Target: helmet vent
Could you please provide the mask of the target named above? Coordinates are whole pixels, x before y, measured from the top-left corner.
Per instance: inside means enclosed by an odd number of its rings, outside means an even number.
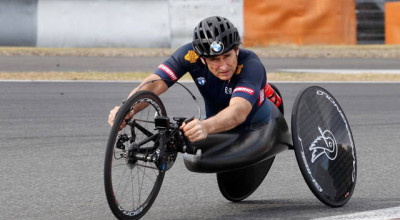
[[[217,27],[216,28],[215,26],[214,31],[215,36],[219,36],[219,31]],[[223,32],[222,29],[221,32]]]
[[[207,30],[206,33],[207,34],[207,38],[212,38],[212,35],[211,31]]]
[[[222,39],[223,44],[225,45],[229,45],[229,42],[227,40],[227,36],[224,36]]]
[[[200,32],[200,39],[204,39],[205,37],[204,32]]]
[[[225,32],[225,28],[223,24],[221,24],[220,27],[221,32]]]

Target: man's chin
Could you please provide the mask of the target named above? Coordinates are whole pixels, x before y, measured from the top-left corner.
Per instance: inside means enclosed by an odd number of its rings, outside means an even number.
[[[230,74],[220,74],[218,77],[219,79],[224,81],[229,80],[231,79],[232,75]]]

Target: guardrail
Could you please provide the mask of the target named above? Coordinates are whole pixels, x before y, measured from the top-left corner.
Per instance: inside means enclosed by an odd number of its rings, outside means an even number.
[[[390,36],[399,36],[400,23],[392,22],[385,30],[385,2],[394,0],[358,0],[354,1],[344,0],[331,1],[309,0],[298,0],[295,5],[288,1],[266,0],[116,0],[3,0],[0,3],[0,46],[21,46],[67,48],[74,47],[124,47],[147,48],[175,48],[191,41],[193,29],[199,21],[208,16],[217,15],[227,17],[238,27],[240,35],[244,38],[245,46],[250,46],[278,44],[385,44],[385,33],[390,33]],[[395,15],[400,13],[396,6],[390,12]],[[390,44],[400,44],[396,39]]]

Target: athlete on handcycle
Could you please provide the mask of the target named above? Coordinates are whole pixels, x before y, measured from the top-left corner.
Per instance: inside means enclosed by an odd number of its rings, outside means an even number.
[[[130,93],[125,104],[114,108],[110,112],[108,122],[112,126],[107,145],[104,167],[105,190],[110,209],[118,219],[138,219],[145,215],[155,200],[160,189],[166,171],[170,169],[176,160],[178,153],[183,153],[184,164],[189,171],[204,173],[216,173],[218,186],[223,196],[228,200],[238,202],[250,196],[264,180],[277,154],[288,149],[293,149],[303,176],[314,195],[323,203],[332,207],[342,206],[350,199],[356,182],[356,157],[354,143],[348,122],[339,104],[329,92],[319,86],[312,86],[302,90],[296,98],[292,111],[292,135],[283,116],[283,104],[277,88],[268,84],[265,68],[256,54],[249,50],[239,49],[240,39],[237,28],[226,18],[216,16],[203,19],[194,29],[193,42],[183,46],[161,64],[155,72],[143,80],[141,84]],[[173,117],[174,122],[170,121],[163,104],[158,96],[163,93],[187,72],[190,73],[204,99],[206,112],[206,119],[188,119],[181,117]]]
[[[281,103],[281,99],[267,82],[266,70],[260,60],[254,52],[239,48],[240,38],[237,28],[225,17],[213,16],[203,20],[194,28],[193,41],[181,47],[171,56],[164,61],[153,74],[144,79],[141,85],[153,80],[162,79],[146,85],[139,89],[143,90],[149,90],[158,95],[163,93],[185,74],[189,72],[205,101],[206,119],[202,120],[196,118],[188,123],[184,123],[181,128],[190,141],[194,142],[206,139],[209,134],[217,133],[234,129],[235,131],[248,130],[252,124],[268,123],[270,117],[271,107],[270,103],[265,101],[269,97],[278,107]],[[111,126],[120,106],[116,106],[110,112],[108,121]],[[134,94],[139,88],[135,88],[128,97]],[[134,116],[133,110],[130,116]]]

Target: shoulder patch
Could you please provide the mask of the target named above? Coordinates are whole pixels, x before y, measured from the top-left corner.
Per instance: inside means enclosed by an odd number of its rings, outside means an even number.
[[[245,65],[241,64],[237,66],[237,70],[236,70],[235,74],[238,75],[241,73],[242,69],[244,66]]]
[[[193,50],[189,50],[185,56],[184,55],[185,60],[191,63],[196,63],[199,57],[195,51]]]

